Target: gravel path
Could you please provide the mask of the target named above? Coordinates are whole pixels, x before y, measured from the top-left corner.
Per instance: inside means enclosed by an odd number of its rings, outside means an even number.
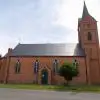
[[[100,94],[92,93],[81,93],[67,92],[62,92],[50,91],[46,91],[32,90],[27,90],[13,89],[4,89],[0,88],[0,100],[100,100]]]

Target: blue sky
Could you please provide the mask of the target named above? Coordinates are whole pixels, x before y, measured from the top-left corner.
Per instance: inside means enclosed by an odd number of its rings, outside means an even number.
[[[14,48],[19,42],[22,43],[65,43],[71,43],[78,42],[77,29],[77,22],[79,17],[81,17],[83,9],[83,4],[84,0],[0,0],[0,53],[3,55],[7,52],[8,48]],[[100,0],[85,0],[86,2],[87,7],[90,13],[93,17],[95,17],[98,22],[98,29],[100,30],[100,7]]]

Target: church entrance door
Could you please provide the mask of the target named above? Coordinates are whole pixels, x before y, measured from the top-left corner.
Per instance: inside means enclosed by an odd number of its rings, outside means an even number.
[[[41,83],[44,84],[48,84],[48,71],[45,69],[43,69],[42,72]]]

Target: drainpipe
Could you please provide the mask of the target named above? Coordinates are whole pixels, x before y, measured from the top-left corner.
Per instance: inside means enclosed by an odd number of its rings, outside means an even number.
[[[11,60],[10,55],[12,51],[12,48],[9,48],[8,51],[7,55],[7,59],[6,64],[7,62],[6,68],[7,66],[6,75],[5,82],[7,85],[8,81],[9,72],[10,64],[10,58]]]
[[[86,82],[88,85],[88,80],[87,69],[86,57],[85,56],[85,60],[86,70]]]
[[[6,85],[8,82],[9,72],[10,64],[10,60],[11,58],[9,56],[8,61],[7,72],[6,81]]]

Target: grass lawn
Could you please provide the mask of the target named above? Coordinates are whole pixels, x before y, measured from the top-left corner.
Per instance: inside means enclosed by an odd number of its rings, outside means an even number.
[[[77,86],[73,85],[75,86],[64,86],[50,85],[41,85],[27,84],[0,84],[0,88],[7,88],[20,89],[24,89],[37,90],[48,90],[61,91],[67,91],[80,92],[100,92],[100,86],[91,86],[85,85]]]

